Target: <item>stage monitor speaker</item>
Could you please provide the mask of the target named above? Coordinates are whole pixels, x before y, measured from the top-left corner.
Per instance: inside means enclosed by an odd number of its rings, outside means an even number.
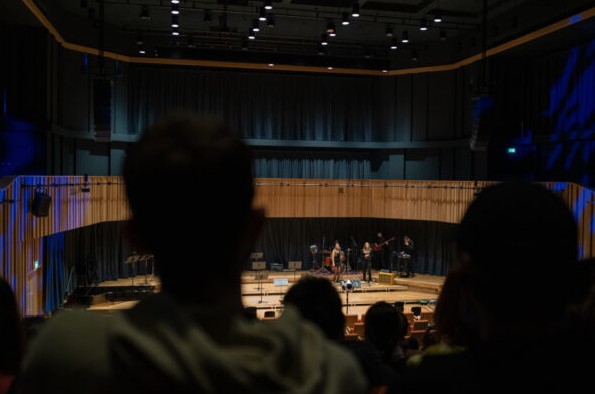
[[[34,196],[31,206],[31,213],[35,216],[40,217],[44,217],[48,216],[51,203],[51,196],[43,191],[36,190]]]
[[[93,110],[94,130],[95,140],[100,141],[110,141],[111,137],[112,109],[111,110],[112,83],[111,79],[100,78],[94,79],[93,92]]]

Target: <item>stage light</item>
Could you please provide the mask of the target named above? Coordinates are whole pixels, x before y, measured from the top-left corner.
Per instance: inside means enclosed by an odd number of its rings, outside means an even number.
[[[171,13],[175,15],[178,15],[180,13],[179,6],[178,4],[172,4]]]
[[[179,28],[179,16],[177,15],[172,15],[172,19],[171,26],[173,28]]]
[[[273,14],[269,14],[267,17],[266,22],[267,27],[270,28],[274,28],[275,26],[275,19]]]
[[[260,22],[257,19],[253,20],[253,22],[252,31],[257,32],[261,31],[260,30],[259,23]]]
[[[265,0],[264,4],[264,8],[267,10],[271,10],[273,9],[272,2],[271,0]]]
[[[342,15],[342,25],[346,26],[350,24],[349,17],[349,16],[347,12],[343,12]]]
[[[426,31],[428,28],[428,26],[426,18],[424,17],[425,18],[421,18],[420,23],[420,30],[422,31]]]
[[[327,35],[323,33],[321,37],[320,45],[324,46],[328,45]]]
[[[267,19],[266,10],[263,8],[261,8],[259,12],[259,20],[262,21],[266,21]]]
[[[140,18],[143,20],[149,20],[151,19],[149,11],[149,7],[147,5],[143,5],[141,8]]]
[[[441,15],[439,11],[436,11],[434,17],[433,21],[437,23],[443,22],[442,21]]]

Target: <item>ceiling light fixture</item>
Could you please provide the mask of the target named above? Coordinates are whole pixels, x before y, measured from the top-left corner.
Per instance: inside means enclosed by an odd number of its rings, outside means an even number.
[[[179,6],[178,4],[174,3],[173,2],[171,10],[171,14],[178,15],[180,13]]]
[[[248,35],[248,39],[250,40],[254,40],[256,38],[255,35],[254,31],[251,29],[249,29]]]
[[[172,35],[176,36],[180,36],[178,35],[180,34],[178,28],[173,28],[172,31]]]
[[[350,24],[349,18],[349,14],[347,12],[343,12],[342,15],[342,25],[346,26]]]
[[[420,21],[420,29],[421,31],[425,31],[429,28],[428,27],[427,21],[425,17],[424,16]]]
[[[269,14],[267,17],[266,22],[267,27],[270,28],[274,28],[275,26],[275,19],[273,14]]]
[[[327,24],[326,31],[329,35],[336,32],[335,26],[333,22],[329,21]]]
[[[149,11],[149,7],[147,5],[143,5],[141,8],[140,18],[143,20],[149,20],[151,19]]]
[[[146,51],[142,46],[139,50],[139,54],[143,54],[142,55],[146,54]]]
[[[359,9],[359,5],[358,1],[355,1],[353,5],[352,10],[351,16],[355,18],[359,17],[360,15]]]
[[[263,8],[261,8],[259,12],[259,18],[257,18],[261,21],[266,21],[267,19],[266,10]]]
[[[179,4],[180,2],[180,0],[171,0],[171,3],[174,4]]]
[[[179,16],[177,15],[172,15],[171,27],[174,28],[179,28]]]
[[[437,23],[438,23],[442,22],[442,18],[440,12],[438,11],[436,11],[434,15],[434,19],[432,20]]]
[[[385,33],[386,37],[390,37],[389,38],[393,36],[393,31],[392,27],[388,26],[385,29]]]
[[[407,32],[406,30],[402,32],[402,43],[408,43],[409,41],[408,34],[408,30]]]
[[[320,45],[324,46],[328,45],[327,35],[323,33],[321,38]]]
[[[397,41],[394,38],[391,43],[390,48],[392,50],[394,50],[398,49]]]
[[[252,31],[257,32],[261,31],[260,30],[259,23],[260,22],[257,19],[253,20],[253,22]]]
[[[265,0],[264,4],[264,8],[267,10],[271,10],[273,9],[272,2],[271,0]]]

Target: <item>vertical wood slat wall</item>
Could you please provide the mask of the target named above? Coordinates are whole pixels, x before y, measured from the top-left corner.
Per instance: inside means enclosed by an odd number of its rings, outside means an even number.
[[[14,290],[23,315],[40,315],[44,313],[42,304],[43,288],[43,237],[49,235],[107,221],[125,220],[130,216],[121,177],[89,177],[90,193],[82,192],[84,178],[79,176],[24,176],[15,178],[4,187],[0,186],[0,201],[8,201],[0,205],[0,275],[8,280]],[[460,220],[476,191],[491,183],[487,182],[453,181],[395,181],[359,180],[279,179],[257,179],[255,205],[266,209],[268,218],[314,218],[318,217],[375,218],[422,220],[456,223]],[[580,258],[595,258],[595,213],[594,192],[575,184],[547,183],[548,187],[559,191],[574,213],[579,227]],[[49,217],[36,217],[31,214],[30,207],[36,185],[54,185],[44,189],[52,196]],[[41,268],[35,269],[34,263],[38,259]]]

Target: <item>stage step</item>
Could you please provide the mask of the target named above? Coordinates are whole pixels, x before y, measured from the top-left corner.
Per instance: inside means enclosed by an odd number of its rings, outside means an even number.
[[[77,288],[69,297],[64,307],[72,306],[76,305],[81,306],[87,306],[110,302],[133,301],[140,300],[155,292],[157,287],[148,285],[146,286],[103,286],[81,287]]]

